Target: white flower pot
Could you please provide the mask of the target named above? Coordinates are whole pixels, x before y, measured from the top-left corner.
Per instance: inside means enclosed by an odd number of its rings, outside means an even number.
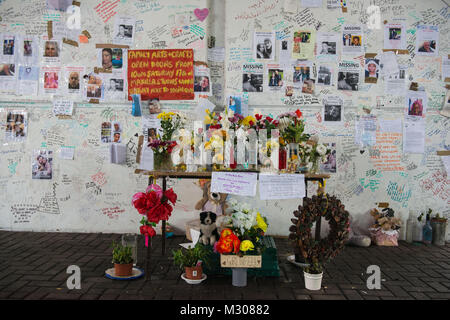
[[[323,274],[323,272],[319,274],[311,274],[304,272],[305,284],[306,289],[311,290],[319,290],[321,289],[321,285]]]

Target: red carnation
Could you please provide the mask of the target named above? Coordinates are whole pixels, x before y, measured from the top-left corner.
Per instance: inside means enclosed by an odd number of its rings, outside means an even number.
[[[302,113],[298,108],[295,112],[298,118],[301,118],[302,117]]]
[[[263,116],[259,114],[255,114],[255,117],[258,121],[262,119]]]

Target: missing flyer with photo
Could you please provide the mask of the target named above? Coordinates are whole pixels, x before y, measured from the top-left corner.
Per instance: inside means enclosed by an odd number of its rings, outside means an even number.
[[[358,91],[359,87],[360,66],[358,62],[348,61],[339,62],[338,81],[338,85],[337,83],[338,90],[345,90]]]
[[[317,34],[316,40],[317,46],[317,55],[323,56],[326,57],[334,58],[337,56],[339,40],[339,35],[336,33],[324,33],[320,32],[318,33]]]
[[[294,32],[293,36],[292,55],[292,59],[312,59],[314,56],[314,49],[316,41],[315,38],[315,30],[299,30]]]
[[[263,92],[264,74],[264,67],[263,63],[244,63],[242,69],[243,67],[243,92]]]
[[[323,102],[324,107],[323,108],[323,113],[322,118],[324,119],[324,123],[333,124],[339,124],[344,121],[343,120],[343,102],[341,97],[339,96],[333,96],[329,95],[324,97]]]
[[[52,179],[53,152],[45,149],[35,150],[34,149],[32,157],[32,179]]]
[[[388,23],[384,25],[384,49],[391,49],[406,50],[406,29],[404,23]]]
[[[254,32],[254,59],[261,60],[275,60],[275,32]]]
[[[344,25],[342,28],[342,54],[347,55],[352,55],[359,54],[363,53],[364,49],[363,44],[363,33],[362,26],[356,25]]]

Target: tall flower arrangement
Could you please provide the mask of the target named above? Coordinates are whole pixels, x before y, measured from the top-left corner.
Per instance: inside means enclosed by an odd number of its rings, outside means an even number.
[[[318,142],[318,137],[314,136],[311,140],[307,142],[303,141],[304,142],[299,143],[299,152],[301,161],[306,167],[309,172],[317,172],[319,168],[319,164],[325,162],[327,159],[327,155],[330,154],[331,150],[327,148],[327,146]]]
[[[305,126],[303,116],[301,111],[298,109],[294,112],[288,112],[278,115],[279,120],[278,127],[282,136],[283,140],[287,143],[299,143],[308,140],[311,135],[304,133]]]
[[[232,211],[226,222],[229,227],[222,231],[219,240],[215,243],[214,248],[215,251],[222,254],[235,254],[241,256],[251,254],[260,254],[264,246],[261,240],[268,228],[267,219],[254,209],[249,206],[251,205],[244,203],[239,203],[235,200],[231,200],[229,203]]]
[[[132,199],[132,204],[138,211],[143,216],[141,220],[140,234],[145,235],[145,245],[148,246],[148,237],[152,237],[157,234],[154,228],[161,220],[168,220],[173,210],[172,204],[174,206],[177,199],[177,196],[172,189],[166,190],[164,193],[161,188],[156,184],[152,184],[147,188],[145,193],[141,192],[135,194]]]

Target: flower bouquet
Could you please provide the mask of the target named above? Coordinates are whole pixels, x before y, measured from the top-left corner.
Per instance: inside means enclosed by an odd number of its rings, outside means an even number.
[[[172,170],[173,166],[171,155],[174,148],[177,144],[176,141],[170,141],[154,140],[147,145],[153,150],[154,156],[154,170],[157,171],[159,170],[164,171],[168,171]]]
[[[311,139],[305,142],[305,141],[299,143],[299,151],[301,167],[305,169],[306,172],[316,173],[319,171],[319,167],[320,163],[326,162],[328,154],[332,151],[326,147],[327,146],[318,142],[318,137],[316,136]]]
[[[141,192],[135,194],[132,199],[132,203],[133,205],[143,217],[140,222],[141,224],[140,233],[145,236],[145,244],[148,248],[148,239],[156,235],[154,228],[156,224],[163,220],[167,221],[172,213],[173,209],[172,205],[175,205],[177,197],[172,188],[163,192],[161,188],[156,184],[152,184],[147,188],[145,193]]]
[[[231,210],[231,214],[224,219],[224,222],[227,227],[222,231],[219,239],[214,246],[214,251],[223,254],[234,254],[241,257],[245,255],[260,255],[264,247],[261,240],[268,227],[267,219],[258,212],[245,203],[239,203],[234,199],[229,202]]]

